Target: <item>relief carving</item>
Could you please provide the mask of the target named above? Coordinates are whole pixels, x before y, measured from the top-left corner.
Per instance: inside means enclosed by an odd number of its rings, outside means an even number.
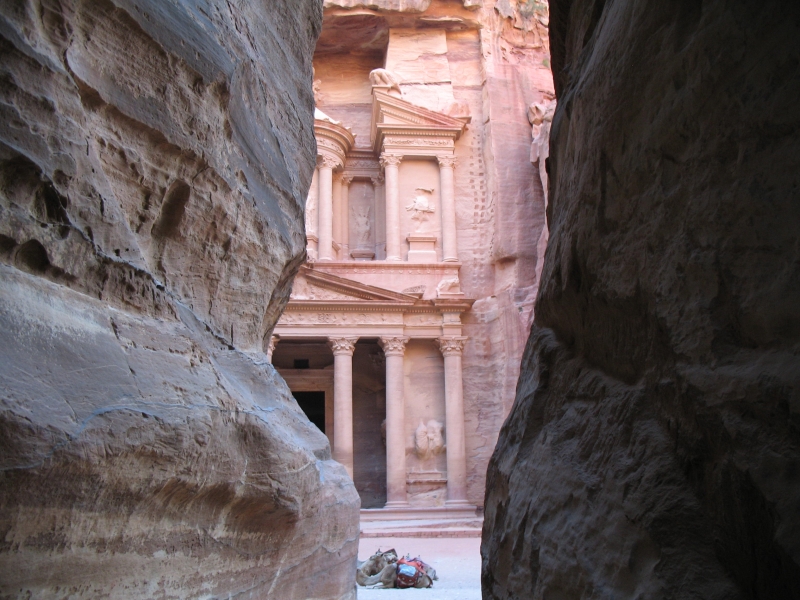
[[[371,227],[370,214],[371,210],[369,206],[365,206],[363,207],[353,207],[352,211],[354,219],[354,229],[358,248],[366,248],[369,246],[371,234]]]
[[[460,293],[460,282],[458,277],[451,278],[446,278],[441,280],[437,286],[437,295],[446,294],[451,294]]]
[[[411,204],[405,206],[406,210],[413,213],[411,218],[415,223],[415,232],[419,232],[427,223],[429,214],[435,213],[431,198],[428,196],[433,193],[434,189],[416,188],[416,192],[421,192],[413,198]]]
[[[400,87],[400,80],[394,73],[382,68],[371,70],[369,77],[372,87],[377,87],[388,88],[387,92],[397,97],[402,97],[402,93]]]
[[[443,433],[443,424],[435,420],[429,420],[426,426],[421,420],[415,431],[415,454],[422,460],[427,460],[442,453],[446,449]]]

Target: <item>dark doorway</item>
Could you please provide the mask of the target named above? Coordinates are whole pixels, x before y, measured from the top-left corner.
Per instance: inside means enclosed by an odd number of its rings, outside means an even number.
[[[312,423],[318,427],[325,434],[325,391],[301,391],[299,392],[291,392],[301,408]]]

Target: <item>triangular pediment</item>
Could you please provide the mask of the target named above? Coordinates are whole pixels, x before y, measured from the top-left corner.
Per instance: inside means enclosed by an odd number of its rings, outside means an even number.
[[[371,139],[378,152],[382,136],[393,132],[414,133],[443,136],[454,140],[459,138],[466,125],[466,121],[462,118],[457,118],[419,106],[397,97],[377,90],[373,90],[373,109]]]
[[[290,302],[312,302],[316,301],[328,303],[369,302],[407,304],[414,304],[417,299],[413,296],[365,284],[327,273],[318,271],[304,265],[294,280]]]

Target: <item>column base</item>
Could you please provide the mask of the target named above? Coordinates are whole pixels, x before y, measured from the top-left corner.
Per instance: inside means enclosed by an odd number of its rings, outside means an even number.
[[[459,259],[456,257],[445,257],[442,262],[459,262]]]
[[[445,508],[450,509],[460,509],[475,510],[476,506],[471,504],[466,500],[445,500]]]
[[[410,504],[406,501],[387,501],[383,509],[400,509],[409,508]]]

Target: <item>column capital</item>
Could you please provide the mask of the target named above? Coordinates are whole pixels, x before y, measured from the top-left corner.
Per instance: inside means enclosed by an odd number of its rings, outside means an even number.
[[[381,175],[370,177],[373,187],[377,187],[383,184],[384,182],[384,177]]]
[[[384,354],[388,356],[403,356],[405,351],[405,346],[410,338],[403,336],[387,336],[385,337],[381,337],[379,342],[384,351]]]
[[[355,345],[359,338],[355,336],[343,336],[341,337],[329,337],[328,340],[333,352],[334,356],[341,355],[353,356]]]
[[[333,170],[338,167],[341,161],[337,158],[329,156],[324,156],[323,154],[322,159],[320,166],[329,168]]]
[[[349,186],[352,182],[353,180],[353,176],[348,174],[343,174],[341,177],[341,181],[342,185]]]
[[[274,351],[277,344],[280,340],[280,336],[278,335],[272,335],[268,344],[268,353],[271,355]]]
[[[465,343],[468,338],[464,336],[449,336],[437,338],[441,351],[444,356],[461,356]]]
[[[454,156],[437,156],[437,159],[441,168],[455,168],[458,159]]]
[[[380,156],[380,162],[381,166],[385,168],[388,165],[394,166],[398,166],[402,160],[403,156],[396,154],[392,154],[384,152]]]

